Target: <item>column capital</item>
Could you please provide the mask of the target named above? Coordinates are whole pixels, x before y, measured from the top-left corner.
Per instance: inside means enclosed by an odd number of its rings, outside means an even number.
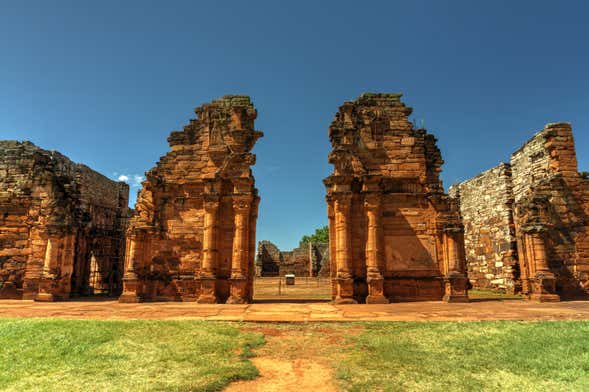
[[[215,212],[219,208],[219,204],[220,198],[218,194],[204,194],[204,207],[205,211],[210,212]]]
[[[253,200],[253,196],[250,194],[246,194],[248,195],[234,195],[232,201],[233,205],[233,209],[237,211],[243,211],[243,212],[247,211],[251,208]]]
[[[364,197],[364,207],[368,210],[373,211],[375,211],[379,210],[382,204],[381,199],[381,195],[378,193],[366,193]]]
[[[347,208],[351,206],[352,197],[352,193],[350,192],[338,192],[336,193],[332,193],[332,198],[338,208]]]

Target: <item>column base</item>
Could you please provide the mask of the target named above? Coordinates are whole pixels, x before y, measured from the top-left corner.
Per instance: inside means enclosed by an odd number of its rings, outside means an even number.
[[[384,280],[382,276],[379,271],[370,271],[369,269],[368,274],[367,282],[368,286],[368,295],[366,299],[366,304],[388,304],[389,300],[384,295]]]
[[[123,292],[119,298],[119,303],[138,303],[143,301],[137,294],[138,284],[138,280],[134,272],[131,271],[126,273],[123,279]]]
[[[358,302],[354,299],[352,298],[336,297],[334,301],[334,304],[342,305],[345,304],[357,304]]]
[[[383,295],[368,295],[366,298],[366,304],[388,304],[390,303],[388,299]]]
[[[34,300],[38,302],[53,302],[56,300],[53,294],[42,292],[44,293],[39,293],[35,296]]]
[[[245,304],[249,302],[246,295],[246,289],[247,279],[242,276],[230,278],[230,296],[225,303],[230,304]]]
[[[213,304],[217,303],[217,300],[215,296],[213,295],[200,295],[197,300],[196,302],[199,304]]]
[[[337,293],[336,297],[334,301],[335,304],[355,304],[359,303],[354,299],[354,280],[347,277],[343,278],[339,277],[341,278],[337,278]]]
[[[443,301],[449,303],[468,303],[469,299],[467,295],[446,295],[443,297]]]
[[[445,277],[444,282],[445,290],[445,294],[443,297],[443,301],[450,303],[464,303],[469,301],[467,290],[467,278],[463,274],[456,272],[450,272],[448,276]]]
[[[216,292],[216,279],[214,275],[205,275],[203,274],[200,278],[200,295],[196,302],[200,304],[212,304],[217,303]]]
[[[531,294],[528,298],[532,301],[543,302],[559,302],[560,300],[560,296],[556,294],[549,294],[545,293],[547,294]]]
[[[531,292],[529,296],[530,300],[534,301],[543,302],[556,302],[560,301],[560,296],[556,292],[556,280],[554,274],[550,272],[546,271],[541,271],[536,274],[535,278],[531,282]]]
[[[127,293],[123,293],[118,299],[119,303],[138,303],[142,302],[141,298],[136,294],[131,292]]]

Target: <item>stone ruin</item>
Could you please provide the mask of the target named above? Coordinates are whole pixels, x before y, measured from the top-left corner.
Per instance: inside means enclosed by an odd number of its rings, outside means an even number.
[[[84,165],[74,163],[58,152],[44,150],[29,142],[0,141],[0,298],[19,299],[33,299],[45,301],[61,300],[76,296],[83,296],[95,294],[116,295],[121,294],[124,251],[124,236],[128,215],[128,184],[112,181]]]
[[[570,123],[549,124],[512,155],[509,163],[504,163],[450,189],[451,198],[445,194],[439,176],[443,162],[434,137],[407,120],[412,110],[401,102],[399,94],[366,94],[341,106],[329,128],[333,173],[326,180],[330,243],[305,245],[285,253],[269,242],[261,241],[254,266],[256,220],[259,198],[250,167],[256,162],[251,150],[262,133],[253,128],[257,113],[249,97],[230,95],[196,108],[197,116],[180,132],[173,132],[168,139],[171,149],[147,175],[137,199],[135,215],[129,220],[128,185],[113,181],[57,152],[43,150],[28,142],[0,141],[0,298],[58,300],[93,294],[120,295],[121,302],[156,300],[243,303],[253,300],[253,276],[273,276],[294,273],[299,276],[331,275],[333,299],[338,303],[380,303],[421,300],[467,301],[467,284],[480,288],[523,293],[539,301],[589,297],[589,175],[579,173]]]
[[[258,251],[256,257],[256,277],[272,277],[283,276],[286,274],[293,274],[304,277],[326,277],[330,275],[329,268],[329,245],[326,243],[303,243],[298,247],[290,251],[280,251],[278,247],[269,241],[260,241],[258,244]]]
[[[521,292],[532,299],[547,301],[587,297],[589,293],[589,180],[586,175],[578,172],[576,155],[571,125],[567,123],[554,123],[547,125],[511,156],[510,163],[504,163],[469,180],[451,187],[451,194],[460,201],[461,212],[465,226],[465,242],[469,279],[474,287],[512,292]]]
[[[253,288],[256,222],[259,198],[250,167],[255,163],[255,155],[249,152],[263,133],[253,128],[257,113],[248,96],[228,95],[195,109],[197,116],[179,132],[172,132],[168,139],[171,149],[146,176],[136,204],[136,215],[131,219],[127,235],[126,269],[124,277],[124,290],[120,302],[136,302],[142,300],[164,300],[197,301],[201,303],[239,303],[252,302]]]
[[[332,292],[335,303],[380,303],[423,300],[468,301],[463,248],[463,228],[457,207],[444,192],[439,175],[443,161],[434,137],[422,129],[416,129],[408,118],[412,110],[400,101],[401,94],[364,94],[352,102],[346,102],[341,106],[329,128],[329,137],[333,148],[328,161],[334,165],[334,173],[324,180],[327,191],[331,262]]]

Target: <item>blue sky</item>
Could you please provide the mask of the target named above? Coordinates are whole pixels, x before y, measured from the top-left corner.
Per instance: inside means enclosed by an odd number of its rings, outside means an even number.
[[[413,118],[437,136],[446,162],[442,176],[446,187],[498,164],[547,122],[571,121],[575,133],[580,170],[589,170],[589,7],[581,1],[300,1],[123,1],[0,1],[0,139],[29,139],[43,148],[54,149],[113,178],[126,174],[131,184],[168,151],[167,136],[194,118],[194,107],[228,93],[250,94],[258,110],[257,128],[266,132],[253,151],[258,155],[254,173],[262,197],[257,239],[268,239],[287,249],[296,246],[301,236],[327,223],[322,179],[330,173],[328,127],[339,105],[367,91],[403,92],[405,104],[414,108]],[[133,200],[138,188],[132,187]]]

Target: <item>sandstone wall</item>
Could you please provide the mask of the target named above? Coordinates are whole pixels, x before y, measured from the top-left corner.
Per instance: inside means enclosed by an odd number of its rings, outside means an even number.
[[[477,288],[511,289],[509,285],[496,284],[500,276],[508,282],[513,269],[513,288],[539,300],[552,300],[584,297],[588,295],[589,283],[589,214],[589,200],[587,196],[587,180],[578,170],[572,129],[569,123],[549,123],[511,155],[510,165],[502,165],[505,169],[499,180],[497,168],[456,186],[461,204],[461,211],[466,228],[466,252],[469,257],[469,278]],[[486,231],[509,233],[508,237],[495,242],[498,249],[515,239],[515,248],[509,252],[513,257],[503,258],[501,268],[487,275],[480,273],[485,265],[490,266],[500,257],[496,252],[487,252],[489,242]],[[497,216],[510,214],[512,219],[497,220]],[[499,212],[498,203],[509,212]],[[503,181],[506,185],[498,188],[498,180]],[[513,260],[514,268],[508,266]]]
[[[1,141],[0,149],[0,297],[33,299],[42,294],[46,300],[67,298],[71,295],[85,295],[97,293],[114,294],[120,293],[121,287],[124,235],[127,213],[128,188],[126,184],[112,181],[83,165],[76,164],[57,152],[43,150],[29,142]],[[39,287],[42,282],[45,289]]]
[[[465,243],[468,277],[473,287],[480,289],[495,289],[514,293],[519,275],[516,259],[517,254],[515,232],[512,210],[513,200],[511,169],[509,164],[502,163],[496,167],[460,184],[450,187],[450,194],[459,200],[465,231]]]

